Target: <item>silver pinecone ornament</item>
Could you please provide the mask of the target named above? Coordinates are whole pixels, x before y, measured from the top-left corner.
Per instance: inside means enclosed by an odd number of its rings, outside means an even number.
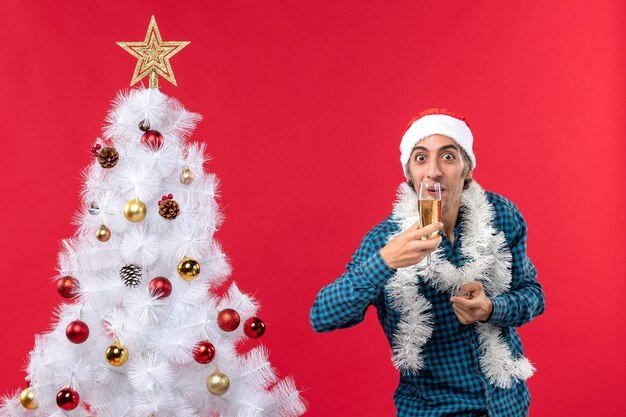
[[[130,264],[121,268],[120,273],[121,278],[124,283],[127,287],[135,287],[140,284],[142,276],[142,267],[134,264]]]

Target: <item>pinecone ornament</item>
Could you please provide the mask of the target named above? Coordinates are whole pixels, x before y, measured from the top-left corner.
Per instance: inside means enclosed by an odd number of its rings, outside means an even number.
[[[150,130],[150,124],[148,120],[142,120],[139,124],[139,129],[144,132]]]
[[[141,282],[142,274],[142,267],[134,264],[130,264],[121,268],[120,272],[120,276],[122,280],[127,287],[136,287]]]
[[[92,201],[89,206],[88,209],[88,213],[91,215],[98,215],[100,212],[100,207],[99,207],[97,202],[93,201]]]
[[[111,147],[106,147],[102,148],[100,144],[96,144],[92,149],[92,153],[97,159],[101,166],[106,169],[112,168],[116,165],[119,160],[119,154],[115,148]]]
[[[168,194],[170,195],[165,196],[158,202],[159,208],[159,213],[164,219],[168,220],[172,220],[178,216],[180,209],[178,204],[173,198],[173,194]]]

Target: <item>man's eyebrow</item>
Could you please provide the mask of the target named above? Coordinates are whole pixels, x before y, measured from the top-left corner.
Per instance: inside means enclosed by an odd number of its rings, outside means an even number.
[[[415,145],[412,150],[411,153],[412,153],[417,150],[420,150],[427,151],[429,150],[425,147],[417,145]]]
[[[458,146],[454,144],[448,144],[450,145],[446,145],[440,148],[439,147],[439,152],[450,149],[453,149],[457,151],[460,151]]]
[[[445,151],[443,150],[453,149],[459,152],[460,152],[459,148],[457,145],[453,144],[449,144],[449,145],[442,146],[442,147],[438,149],[438,152]],[[415,145],[412,150],[411,153],[412,153],[417,150],[426,151],[428,151],[428,148],[419,145]]]

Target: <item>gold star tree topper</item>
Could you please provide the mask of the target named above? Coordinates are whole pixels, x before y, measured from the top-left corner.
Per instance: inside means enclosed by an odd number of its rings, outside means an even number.
[[[145,38],[143,42],[117,42],[118,45],[138,59],[130,85],[133,85],[149,74],[149,84],[150,88],[158,88],[158,74],[174,85],[177,85],[174,74],[169,62],[170,58],[190,43],[189,41],[171,41],[163,42],[154,16],[152,16]]]

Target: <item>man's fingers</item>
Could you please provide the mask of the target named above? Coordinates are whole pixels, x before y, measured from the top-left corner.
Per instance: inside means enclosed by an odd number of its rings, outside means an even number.
[[[418,231],[413,231],[406,235],[406,243],[408,243],[413,250],[428,250],[437,248],[441,244],[442,237],[438,235],[431,239],[422,239],[422,233]]]
[[[453,305],[454,312],[461,323],[466,324],[468,324],[472,322],[472,318],[463,310],[459,307],[455,305]]]
[[[464,324],[474,323],[478,320],[479,314],[485,297],[484,290],[482,283],[475,281],[462,286],[457,296],[452,296],[449,300],[452,304],[453,309],[460,321]]]
[[[460,288],[460,289],[458,294],[462,296],[468,293],[485,291],[484,290],[482,283],[477,281],[476,281],[465,284]]]
[[[417,229],[416,237],[419,238],[425,237],[430,235],[431,234],[443,229],[443,223],[439,222],[437,223],[430,224],[422,228]]]
[[[466,308],[469,307],[470,303],[470,300],[467,299],[459,296],[453,296],[455,297],[451,297],[449,301],[456,305],[461,306]]]
[[[424,250],[432,250],[437,248],[440,244],[442,240],[441,236],[437,236],[436,238],[425,240],[419,240],[417,243],[419,249]]]
[[[465,311],[461,307],[453,305],[453,310],[454,308],[455,313],[459,319],[463,324],[467,324],[475,322],[476,320],[475,316],[469,312]]]
[[[449,301],[453,303],[453,306],[456,306],[466,311],[480,307],[479,306],[479,302],[475,300],[472,300],[457,296],[453,297],[451,297]]]
[[[432,240],[436,239],[440,236],[436,233],[438,230],[442,230],[444,224],[440,223],[434,223],[422,228],[411,228],[407,230],[403,233],[406,238],[410,240]],[[434,238],[430,239],[429,238],[431,234],[437,234]]]
[[[458,316],[462,316],[463,318],[467,318],[467,312],[457,305],[453,305],[453,309]]]

